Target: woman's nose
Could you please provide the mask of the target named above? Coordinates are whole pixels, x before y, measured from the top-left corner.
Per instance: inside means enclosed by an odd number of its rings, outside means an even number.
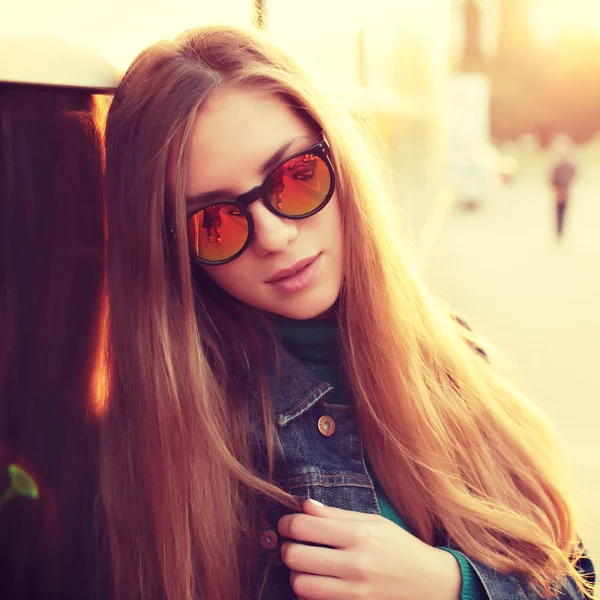
[[[254,229],[254,234],[252,244],[254,251],[260,256],[265,256],[271,253],[283,251],[291,241],[297,238],[298,234],[298,229],[296,221],[280,217],[272,212],[264,205],[263,201],[259,200],[252,203],[248,208],[253,217]]]

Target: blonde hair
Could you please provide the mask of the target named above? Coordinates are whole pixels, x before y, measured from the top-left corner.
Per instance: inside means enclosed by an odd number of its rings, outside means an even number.
[[[517,575],[549,597],[557,582],[570,575],[582,589],[587,584],[574,566],[580,555],[572,514],[557,474],[555,445],[544,418],[472,349],[473,336],[441,309],[403,260],[398,234],[388,215],[395,208],[383,189],[373,153],[351,119],[320,96],[294,62],[256,34],[229,27],[209,27],[191,31],[145,50],[132,64],[116,94],[107,123],[107,174],[109,257],[111,397],[103,432],[102,477],[118,599],[146,598],[232,600],[245,597],[251,575],[252,539],[262,498],[271,498],[294,508],[295,500],[254,473],[247,437],[249,416],[245,403],[234,400],[244,387],[231,382],[231,373],[246,368],[246,356],[261,356],[249,309],[211,287],[210,282],[194,284],[185,239],[168,242],[166,227],[185,230],[182,157],[196,111],[219,85],[250,86],[278,94],[324,130],[331,147],[346,237],[345,278],[337,315],[342,326],[344,368],[351,385],[364,444],[378,480],[414,534],[427,543],[450,542],[466,554],[502,572]],[[271,467],[276,451],[268,394],[261,389],[261,408]],[[167,202],[167,173],[173,160],[178,168],[174,192]]]

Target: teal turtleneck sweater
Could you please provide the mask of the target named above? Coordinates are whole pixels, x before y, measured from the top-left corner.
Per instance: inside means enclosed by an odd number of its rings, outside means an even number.
[[[319,379],[330,384],[334,389],[327,395],[327,402],[331,404],[351,404],[351,393],[344,380],[339,359],[339,330],[336,323],[316,320],[298,321],[275,316],[274,322],[286,349],[299,358],[301,362],[312,370]],[[441,548],[453,554],[460,566],[462,577],[461,600],[486,600],[488,597],[478,576],[463,554],[452,549]],[[371,470],[369,470],[374,486],[381,515],[408,531],[407,525],[394,508]]]

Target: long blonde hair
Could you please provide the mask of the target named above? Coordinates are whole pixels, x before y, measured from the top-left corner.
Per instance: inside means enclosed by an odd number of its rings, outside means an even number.
[[[191,31],[145,50],[132,64],[116,94],[107,122],[107,188],[108,204],[111,396],[104,426],[102,454],[102,491],[107,514],[118,599],[146,598],[232,600],[245,597],[252,574],[253,538],[260,498],[271,498],[294,508],[295,500],[254,473],[248,438],[248,403],[239,400],[244,388],[232,382],[231,373],[247,370],[247,356],[260,356],[254,323],[257,316],[206,281],[194,282],[185,239],[168,240],[168,226],[185,232],[182,157],[196,112],[219,85],[245,85],[279,94],[324,130],[331,147],[346,235],[345,279],[337,313],[342,327],[345,372],[351,383],[366,451],[382,486],[415,535],[429,544],[449,540],[471,557],[505,573],[514,573],[550,597],[558,580],[571,575],[582,588],[586,584],[574,566],[579,555],[572,514],[557,475],[554,442],[541,415],[464,342],[472,338],[430,296],[403,260],[397,232],[389,218],[393,206],[381,184],[373,154],[351,119],[321,97],[295,63],[256,34],[229,27],[209,27]],[[261,389],[261,411],[272,464],[276,450],[268,394]],[[178,168],[172,201],[167,200],[167,174],[173,162]]]

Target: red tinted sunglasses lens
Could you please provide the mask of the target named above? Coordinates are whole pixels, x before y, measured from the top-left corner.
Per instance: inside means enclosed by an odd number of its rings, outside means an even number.
[[[196,213],[187,220],[188,243],[191,253],[204,261],[217,263],[229,259],[237,254],[247,242],[249,234],[249,223],[245,213],[240,210],[236,205],[228,203],[210,205]]]
[[[296,217],[310,214],[321,206],[327,198],[331,189],[332,179],[328,166],[320,156],[310,153],[306,153],[292,158],[279,166],[271,176],[268,188],[268,199],[276,210],[283,214]]]

